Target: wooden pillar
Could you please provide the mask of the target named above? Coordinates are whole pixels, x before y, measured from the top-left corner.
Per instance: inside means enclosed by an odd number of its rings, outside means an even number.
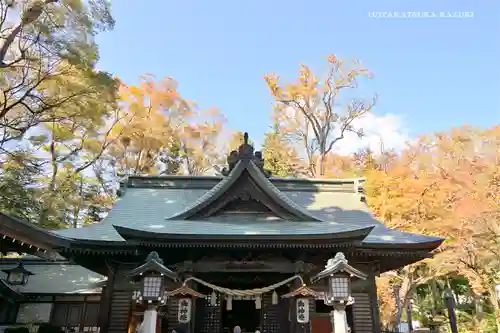
[[[109,327],[109,321],[112,302],[112,298],[114,287],[116,272],[116,266],[108,266],[108,270],[106,286],[104,287],[102,292],[100,305],[99,312],[99,321],[100,333],[108,333]]]

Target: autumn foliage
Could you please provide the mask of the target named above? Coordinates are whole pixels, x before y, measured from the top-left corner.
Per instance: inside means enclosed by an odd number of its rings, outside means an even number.
[[[499,169],[500,127],[496,126],[489,129],[479,129],[467,127],[453,129],[448,133],[439,133],[421,138],[385,165],[373,165],[364,171],[367,178],[367,192],[368,202],[374,213],[378,217],[390,227],[405,231],[445,237],[446,241],[433,258],[405,268],[382,279],[379,284],[383,285],[387,282],[401,284],[400,297],[405,301],[414,294],[416,286],[440,277],[465,276],[469,281],[471,292],[479,294],[486,293],[495,312],[498,326],[499,310],[495,287],[499,283],[500,255],[500,230]],[[386,310],[394,316],[393,296],[389,290],[380,287],[380,295],[388,307]]]
[[[276,102],[273,116],[275,123],[281,127],[283,132],[293,140],[307,159],[308,172],[311,177],[324,177],[326,172],[325,160],[337,144],[350,132],[362,137],[364,130],[355,126],[355,120],[371,111],[375,103],[375,98],[351,98],[346,102],[342,95],[348,90],[357,88],[361,78],[371,78],[372,74],[358,61],[352,59],[349,63],[332,55],[327,58],[328,70],[324,79],[314,75],[307,65],[302,64],[299,70],[297,80],[291,83],[281,84],[279,76],[273,73],[266,75],[264,78],[272,95]]]
[[[126,84],[94,68],[98,52],[93,38],[98,28],[111,28],[114,22],[109,14],[107,1],[71,1],[64,5],[57,1],[33,2],[20,0],[22,11],[6,5],[1,7],[0,34],[4,42],[0,50],[1,87],[0,110],[0,211],[19,216],[49,228],[77,227],[102,220],[115,200],[117,183],[124,177],[131,175],[201,175],[225,161],[227,154],[242,142],[242,132],[228,132],[223,114],[216,109],[202,109],[179,92],[177,82],[169,77],[160,79],[150,75],[142,76],[137,84]],[[279,177],[365,177],[367,202],[374,214],[389,227],[408,232],[446,237],[445,243],[431,258],[383,275],[377,280],[383,323],[397,323],[403,314],[397,312],[392,287],[398,285],[403,307],[423,288],[430,289],[434,304],[421,306],[436,311],[442,290],[450,288],[454,278],[466,279],[468,296],[491,309],[496,330],[500,333],[500,306],[495,288],[500,282],[500,126],[483,129],[464,126],[418,138],[401,151],[375,153],[364,149],[350,156],[341,156],[335,152],[348,134],[362,138],[365,134],[357,121],[373,111],[377,95],[360,97],[356,88],[365,80],[373,77],[372,73],[357,60],[344,60],[331,54],[326,59],[326,72],[316,74],[306,65],[300,65],[296,79],[287,82],[273,72],[263,77],[274,101],[271,129],[266,133],[262,145],[266,169]],[[473,319],[467,332],[474,332],[483,319]],[[65,18],[69,24],[59,24],[58,19]]]

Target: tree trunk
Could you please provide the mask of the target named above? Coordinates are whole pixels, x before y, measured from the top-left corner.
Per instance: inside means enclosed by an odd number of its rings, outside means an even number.
[[[429,286],[431,291],[433,307],[432,310],[432,315],[434,316],[436,315],[438,311],[440,298],[441,298],[438,290],[437,284],[435,279],[431,279],[429,282]]]
[[[399,291],[399,297],[401,304],[401,311],[397,311],[392,317],[391,315],[390,322],[391,326],[395,326],[400,323],[403,310],[408,305],[409,299],[411,296],[415,285],[414,285],[412,276],[411,272],[406,271]]]
[[[497,328],[497,333],[500,333],[500,305],[499,300],[496,289],[496,285],[494,284],[489,286],[489,298],[493,308],[495,316],[495,321]]]
[[[52,213],[54,201],[56,196],[57,184],[57,178],[59,169],[58,168],[59,166],[57,162],[56,147],[56,143],[54,135],[53,131],[50,145],[51,163],[52,171],[50,181],[48,186],[49,192],[47,198],[40,215],[39,220],[39,224],[43,226],[44,223],[46,223],[49,216]],[[53,122],[53,127],[56,124]]]
[[[319,178],[322,178],[325,174],[325,165],[326,157],[325,155],[320,153],[319,157],[318,155],[318,160],[317,162],[315,176]]]

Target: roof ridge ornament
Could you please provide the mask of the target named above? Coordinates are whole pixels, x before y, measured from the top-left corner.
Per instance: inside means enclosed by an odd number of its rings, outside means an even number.
[[[178,276],[176,272],[171,271],[168,267],[164,266],[164,262],[156,251],[153,251],[148,254],[144,264],[126,273],[126,276],[130,278],[136,279],[144,273],[149,272],[156,272],[166,276],[175,281],[178,281]]]
[[[254,147],[249,143],[249,136],[248,132],[245,132],[243,138],[243,144],[239,146],[238,150],[231,151],[227,158],[228,167],[223,169],[222,174],[227,177],[235,167],[238,162],[243,161],[247,162],[251,161],[263,172],[265,176],[269,178],[271,176],[271,172],[264,169],[264,160],[263,155],[261,151],[254,151]]]
[[[121,197],[124,195],[127,188],[129,177],[129,175],[122,173],[118,173],[117,175],[119,179],[119,187],[116,192],[117,197]]]
[[[357,277],[357,278],[365,280],[367,278],[367,274],[349,265],[344,253],[338,251],[334,258],[328,259],[327,263],[324,269],[313,277],[311,278],[311,282],[315,282],[337,273],[342,272],[348,273],[349,275]]]

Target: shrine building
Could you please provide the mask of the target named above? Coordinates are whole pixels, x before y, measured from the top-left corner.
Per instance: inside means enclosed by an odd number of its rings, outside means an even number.
[[[380,333],[380,326],[375,277],[384,272],[402,267],[426,258],[442,243],[443,239],[388,229],[372,215],[365,201],[362,179],[284,179],[272,177],[263,167],[262,153],[254,151],[246,136],[244,145],[230,154],[224,176],[130,176],[121,183],[116,204],[102,222],[78,228],[50,231],[11,216],[0,214],[0,249],[3,254],[17,252],[22,257],[0,259],[0,323],[0,329],[16,325],[27,325],[33,333],[40,324],[50,323],[75,332],[136,333],[144,315],[153,306],[157,312],[156,333],[182,329],[186,333],[232,333],[235,325],[241,326],[243,332],[280,333],[332,333],[332,302],[325,301],[346,293],[341,301],[351,333]],[[344,284],[333,281],[334,273],[345,274]]]

